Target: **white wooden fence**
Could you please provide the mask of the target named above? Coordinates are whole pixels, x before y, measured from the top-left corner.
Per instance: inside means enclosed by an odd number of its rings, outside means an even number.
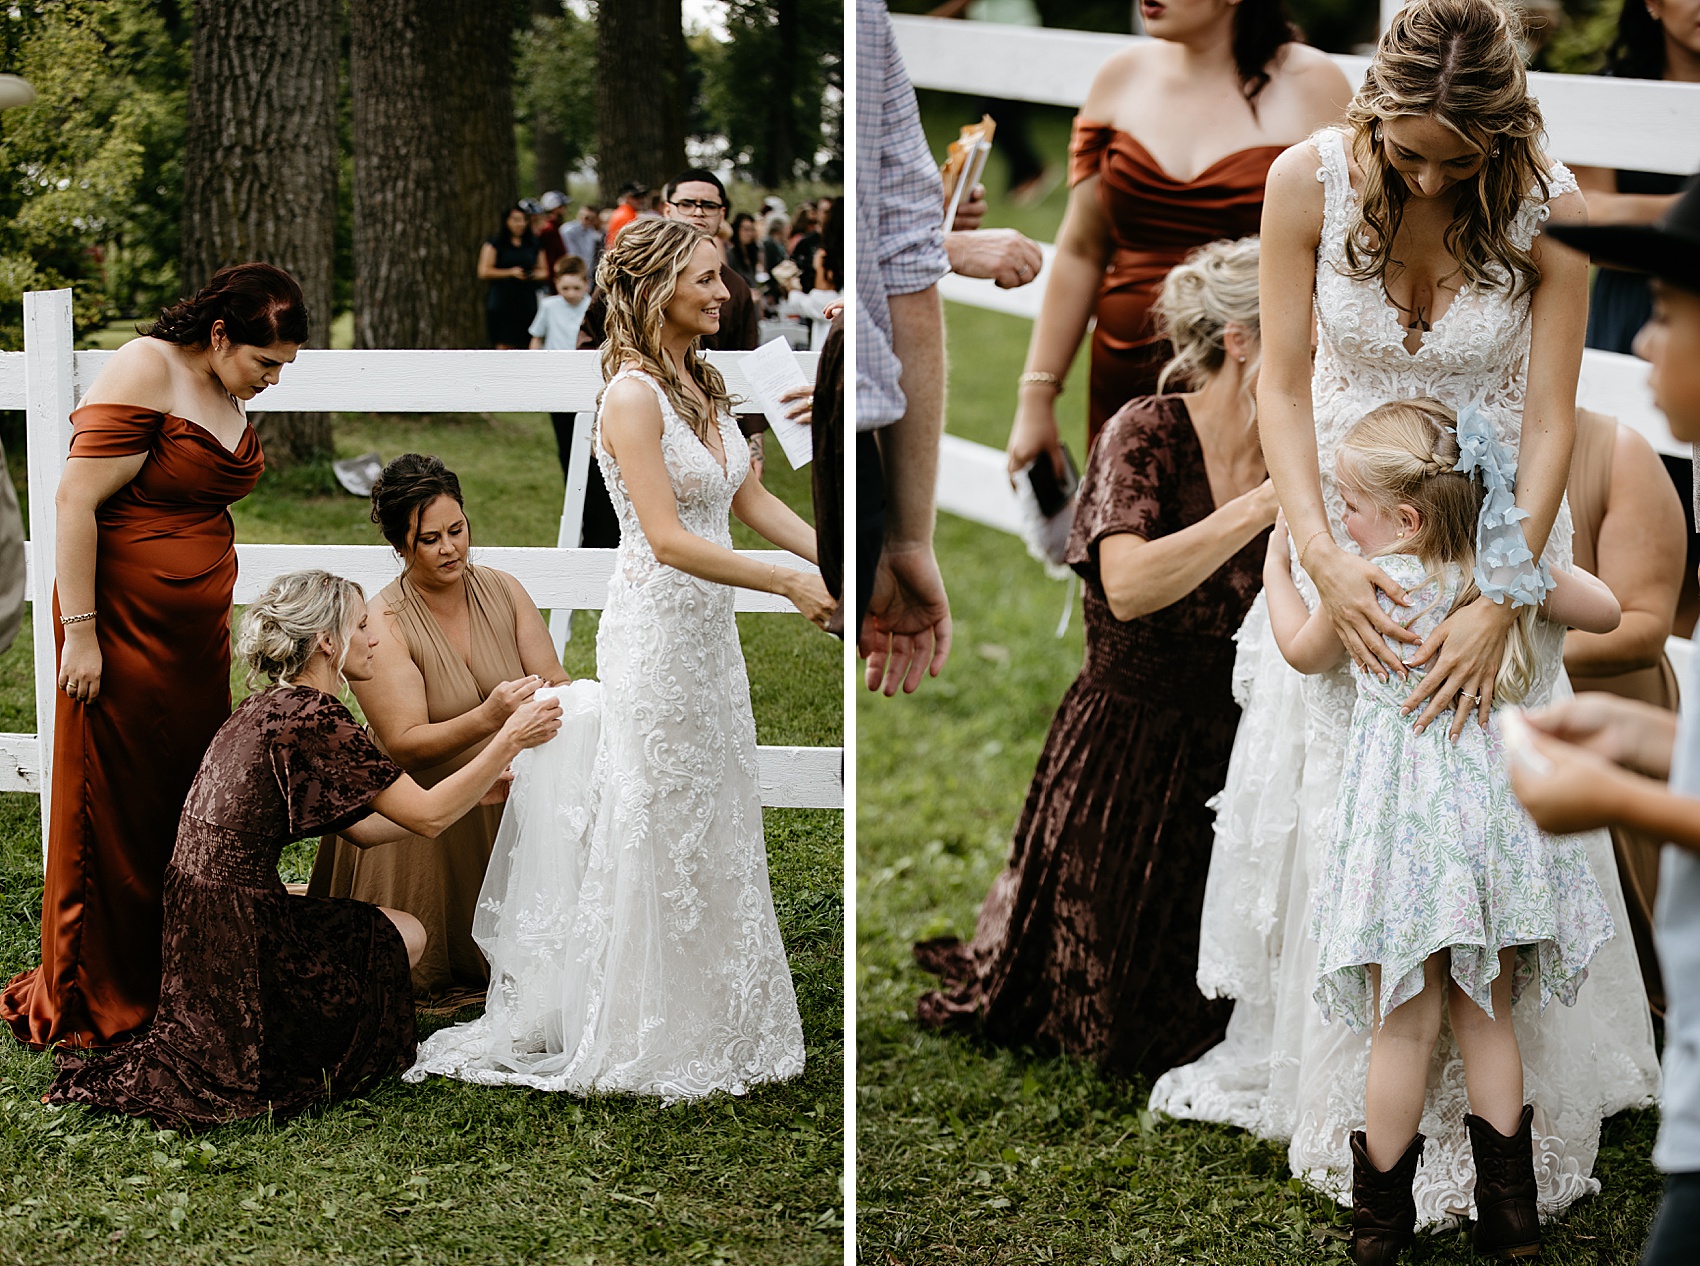
[[[32,606],[37,734],[0,734],[0,790],[41,794],[44,850],[48,821],[57,672],[51,604],[55,525],[54,495],[71,440],[70,412],[111,352],[73,350],[70,290],[25,294],[25,352],[0,354],[0,409],[26,409],[30,521],[27,590]],[[386,412],[593,411],[601,382],[596,352],[366,351],[303,350],[274,386],[249,403],[251,411]],[[477,560],[515,574],[542,608],[600,609],[613,568],[613,550],[568,548],[478,547]],[[374,593],[397,575],[398,563],[388,546],[239,544],[236,603],[252,601],[275,576],[300,568],[319,567],[350,577]],[[842,748],[762,746],[758,753],[762,802],[771,807],[843,808]],[[567,514],[576,525],[587,472],[588,445],[579,446],[569,481]],[[792,612],[791,604],[776,595],[739,589],[735,600],[738,611]],[[741,353],[710,353],[735,396],[742,391]],[[807,562],[785,551],[755,551],[751,558],[806,569]],[[812,380],[817,357],[799,354],[799,362]]]
[[[1080,106],[1100,65],[1113,53],[1145,38],[894,15],[898,44],[911,78],[918,87],[1056,105]],[[1700,85],[1538,73],[1528,77],[1547,124],[1550,153],[1566,163],[1687,174],[1700,170]],[[1646,386],[1647,366],[1635,358],[1591,349],[1585,352],[1578,398],[1580,405],[1613,415],[1640,432],[1661,452],[1687,459],[1691,448],[1673,439]],[[1017,531],[1014,497],[1006,492],[1002,452],[949,436],[940,464],[939,508],[1006,531]],[[947,300],[1031,319],[1038,316],[1049,272],[1046,266],[1035,281],[1019,289],[999,290],[991,281],[949,276],[939,286]],[[1362,56],[1334,55],[1350,83],[1360,82],[1370,60]],[[1047,267],[1055,248],[1041,243]],[[1010,386],[1011,415],[1015,398],[1013,369]]]

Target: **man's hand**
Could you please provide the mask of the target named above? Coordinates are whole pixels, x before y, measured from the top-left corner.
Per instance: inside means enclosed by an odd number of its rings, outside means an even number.
[[[894,697],[900,686],[906,694],[916,691],[924,673],[937,677],[948,657],[953,633],[948,601],[932,547],[886,547],[876,568],[869,605],[858,639],[859,654],[867,661],[866,687]]]
[[[978,183],[958,205],[955,217],[950,227],[950,232],[976,231],[980,229],[988,209],[985,187]]]
[[[1034,281],[1043,265],[1043,256],[1037,244],[1013,229],[990,229],[970,232],[952,232],[946,235],[945,244],[952,271],[961,276],[992,279],[999,288],[1015,288]]]

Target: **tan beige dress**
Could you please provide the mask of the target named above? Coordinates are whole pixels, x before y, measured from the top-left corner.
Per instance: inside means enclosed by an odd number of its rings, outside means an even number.
[[[327,837],[321,845],[308,895],[349,897],[406,911],[421,920],[428,937],[423,956],[412,972],[415,996],[421,1006],[445,1009],[482,1001],[488,984],[488,967],[470,933],[474,909],[502,813],[500,805],[477,807],[434,840],[416,836],[363,850],[340,837]],[[500,574],[469,565],[465,573],[470,612],[471,663],[462,660],[405,576],[380,593],[424,680],[429,722],[445,723],[479,706],[499,683],[525,676],[515,633],[516,612],[510,588]],[[437,766],[409,771],[422,786],[431,787],[469,762],[485,745],[487,738]]]
[[[1574,559],[1576,566],[1594,573],[1597,569],[1597,534],[1606,512],[1618,424],[1610,416],[1579,409],[1576,413],[1576,436],[1567,491],[1574,520]],[[1663,1016],[1664,990],[1652,936],[1652,920],[1660,866],[1660,841],[1622,829],[1613,829],[1612,838],[1637,953],[1653,1013]],[[1678,681],[1667,656],[1661,655],[1659,663],[1625,674],[1602,676],[1572,676],[1574,691],[1605,691],[1674,711],[1678,701]]]

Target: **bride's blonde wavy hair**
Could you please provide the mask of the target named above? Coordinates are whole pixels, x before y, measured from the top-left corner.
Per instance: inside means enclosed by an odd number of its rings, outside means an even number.
[[[607,304],[606,332],[600,362],[605,383],[627,364],[636,364],[660,383],[680,417],[706,443],[720,411],[731,409],[731,398],[720,373],[704,359],[695,339],[685,354],[685,370],[707,396],[706,405],[686,389],[680,374],[662,348],[663,314],[698,244],[711,238],[685,223],[656,219],[638,219],[625,226],[598,265],[595,281]]]
[[[1403,177],[1387,162],[1382,135],[1384,121],[1397,117],[1428,116],[1451,130],[1485,156],[1479,172],[1459,186],[1458,205],[1443,240],[1467,284],[1524,293],[1539,284],[1539,268],[1529,249],[1515,242],[1512,231],[1524,198],[1536,188],[1543,201],[1551,195],[1547,164],[1538,144],[1545,128],[1537,102],[1528,94],[1526,73],[1519,49],[1520,19],[1493,0],[1414,0],[1396,14],[1380,42],[1366,78],[1346,111],[1353,156],[1362,174],[1362,188],[1346,234],[1346,276],[1384,282],[1409,192]]]
[[[1420,516],[1416,532],[1383,548],[1378,554],[1410,554],[1416,556],[1434,579],[1449,562],[1462,568],[1466,582],[1446,613],[1450,615],[1481,596],[1473,578],[1478,524],[1485,490],[1479,481],[1455,469],[1460,455],[1456,413],[1437,399],[1419,398],[1385,404],[1367,413],[1344,437],[1336,459],[1336,480],[1384,513],[1392,515],[1400,503],[1410,505]],[[1534,686],[1536,670],[1531,627],[1537,608],[1521,607],[1510,631],[1494,690],[1496,700],[1520,702]]]

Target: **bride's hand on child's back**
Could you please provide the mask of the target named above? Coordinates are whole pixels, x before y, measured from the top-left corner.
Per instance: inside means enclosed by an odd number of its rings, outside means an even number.
[[[1657,778],[1667,778],[1675,732],[1675,714],[1648,704],[1601,692],[1589,692],[1525,714],[1530,725],[1542,733],[1585,750],[1614,764]]]
[[[1414,667],[1427,666],[1427,671],[1406,700],[1401,712],[1408,715],[1422,708],[1415,727],[1419,734],[1448,708],[1455,708],[1449,737],[1456,742],[1472,713],[1486,726],[1495,687],[1515,609],[1478,598],[1442,621],[1407,662]]]
[[[1397,605],[1409,605],[1405,591],[1372,562],[1338,547],[1331,538],[1319,533],[1301,549],[1305,556],[1302,561],[1317,590],[1319,598],[1342,645],[1357,665],[1387,681],[1390,672],[1404,678],[1407,669],[1384,639],[1416,643],[1422,640],[1391,618],[1377,600],[1377,590],[1388,595]]]

